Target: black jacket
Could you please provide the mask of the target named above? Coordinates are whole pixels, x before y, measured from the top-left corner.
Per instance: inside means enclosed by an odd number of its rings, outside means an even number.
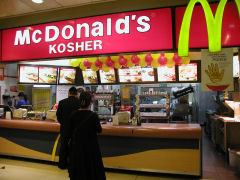
[[[69,118],[71,113],[76,110],[80,107],[79,104],[79,100],[74,96],[69,96],[69,97],[60,101],[58,105],[57,114],[56,112],[58,122],[61,124],[60,132],[67,131],[67,128],[68,130],[70,125]]]

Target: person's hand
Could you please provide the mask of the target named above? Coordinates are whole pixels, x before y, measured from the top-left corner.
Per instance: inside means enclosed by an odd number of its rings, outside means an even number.
[[[215,64],[215,66],[212,62],[210,67],[210,65],[208,65],[208,70],[205,70],[206,73],[209,77],[212,82],[215,83],[222,81],[222,80],[224,73],[224,69],[221,70],[221,72],[219,72],[218,64]]]

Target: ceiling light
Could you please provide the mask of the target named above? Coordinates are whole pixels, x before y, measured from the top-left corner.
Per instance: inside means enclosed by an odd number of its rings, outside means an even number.
[[[33,2],[38,4],[43,3],[43,0],[32,0]]]

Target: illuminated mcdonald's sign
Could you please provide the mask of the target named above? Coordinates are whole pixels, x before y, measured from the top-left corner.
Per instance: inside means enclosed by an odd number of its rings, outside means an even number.
[[[214,18],[214,16],[210,6],[207,0],[190,0],[190,1],[185,11],[182,22],[179,36],[178,47],[178,55],[181,56],[188,56],[189,46],[189,42],[190,24],[194,7],[196,3],[200,3],[204,11],[205,16],[207,25],[209,51],[212,52],[216,52],[221,51],[221,42],[222,24],[223,14],[227,1],[228,0],[220,0],[215,16]],[[240,17],[240,0],[235,0],[237,7],[239,15]]]

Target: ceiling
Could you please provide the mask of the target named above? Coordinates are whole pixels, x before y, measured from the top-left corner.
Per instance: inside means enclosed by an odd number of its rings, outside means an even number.
[[[0,0],[0,19],[3,18],[18,16],[28,14],[40,12],[45,11],[49,11],[59,9],[67,8],[71,7],[80,6],[88,4],[100,3],[108,1],[115,1],[113,0],[46,0],[41,4],[37,4],[33,2],[30,0]]]

